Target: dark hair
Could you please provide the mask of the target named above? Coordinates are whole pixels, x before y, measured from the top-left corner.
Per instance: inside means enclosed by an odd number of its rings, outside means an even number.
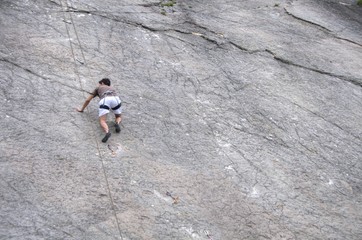
[[[110,80],[108,78],[104,78],[98,82],[100,83],[98,84],[104,84],[108,86],[112,85],[111,84]]]

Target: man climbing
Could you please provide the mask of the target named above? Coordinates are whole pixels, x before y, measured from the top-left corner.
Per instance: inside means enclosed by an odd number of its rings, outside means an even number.
[[[83,112],[86,107],[87,107],[91,100],[97,96],[100,98],[99,105],[99,122],[106,135],[103,137],[102,142],[107,142],[107,141],[111,135],[106,121],[107,119],[107,115],[111,110],[115,115],[115,129],[118,134],[121,130],[119,125],[121,121],[121,115],[122,111],[120,98],[118,97],[115,89],[109,85],[111,85],[111,81],[107,78],[103,78],[103,79],[99,81],[99,86],[92,92],[90,96],[88,96],[83,105],[82,108],[75,109],[79,112]]]

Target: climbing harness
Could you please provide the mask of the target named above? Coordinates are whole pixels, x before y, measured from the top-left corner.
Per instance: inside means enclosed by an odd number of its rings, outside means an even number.
[[[120,108],[122,105],[122,103],[120,99],[118,98],[120,97],[114,96],[107,96],[103,98],[103,103],[98,107],[100,108],[108,110],[113,109],[111,110],[116,110]],[[116,100],[118,104],[115,107],[111,108],[107,105],[105,103],[106,97],[115,97]]]

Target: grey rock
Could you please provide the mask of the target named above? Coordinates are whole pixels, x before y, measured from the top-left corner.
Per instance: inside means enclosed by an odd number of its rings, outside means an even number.
[[[264,0],[250,1],[172,1],[60,0],[39,1],[1,0],[0,5],[0,127],[0,239],[308,239],[360,239],[362,220],[362,165],[362,61],[362,9],[353,1],[298,1],[284,0],[273,2]],[[103,77],[109,77],[122,98],[124,111],[120,134],[113,133],[108,143],[101,143],[103,134],[98,124],[96,99],[82,114],[75,111]],[[113,119],[109,116],[111,128]]]

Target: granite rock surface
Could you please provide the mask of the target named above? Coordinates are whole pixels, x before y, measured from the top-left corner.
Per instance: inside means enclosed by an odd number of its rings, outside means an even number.
[[[161,1],[145,0],[0,0],[0,9],[0,239],[107,239],[275,239],[362,239],[362,10],[355,1],[297,0],[268,1],[188,0]],[[112,135],[107,143],[101,143],[103,133],[98,122],[98,100],[93,100],[84,113],[76,112],[102,77],[109,77],[122,98],[123,116],[120,135],[114,132],[112,115],[107,116]]]

